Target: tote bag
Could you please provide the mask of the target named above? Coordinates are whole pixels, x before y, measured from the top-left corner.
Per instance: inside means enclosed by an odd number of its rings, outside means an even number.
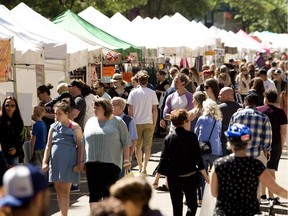
[[[204,191],[202,203],[201,207],[200,216],[212,216],[213,214],[214,209],[216,204],[216,198],[212,196],[211,192],[210,185],[206,183]]]

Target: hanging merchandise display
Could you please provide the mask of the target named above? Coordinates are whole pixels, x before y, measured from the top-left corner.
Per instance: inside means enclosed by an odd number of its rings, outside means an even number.
[[[127,62],[128,63],[137,63],[138,62],[137,53],[132,53],[128,54],[125,58],[125,59]]]
[[[111,50],[113,51],[109,51],[106,55],[104,61],[103,59],[103,64],[108,65],[113,65],[118,64],[122,62],[122,57],[121,53],[120,53],[115,50]]]

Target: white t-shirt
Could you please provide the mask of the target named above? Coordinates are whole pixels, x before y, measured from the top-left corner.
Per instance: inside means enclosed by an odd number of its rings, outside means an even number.
[[[95,116],[94,110],[94,106],[93,101],[95,100],[95,96],[92,94],[87,95],[85,98],[84,97],[86,103],[86,107],[84,119],[84,124],[83,124],[85,128],[85,125],[89,118],[92,118],[90,117]]]
[[[264,85],[265,91],[272,89],[270,90],[275,90],[277,93],[277,90],[275,84],[271,79],[266,79],[268,80],[264,81]]]
[[[171,102],[171,106],[172,110],[181,109],[186,109],[188,105],[187,97],[186,94],[183,94],[180,96],[177,91],[173,94],[175,94],[172,99]]]
[[[130,93],[127,100],[127,104],[132,105],[133,107],[133,118],[136,124],[153,124],[153,116],[152,109],[153,105],[158,105],[158,101],[157,96],[155,92],[149,88],[145,87],[140,87],[136,88],[132,91]]]

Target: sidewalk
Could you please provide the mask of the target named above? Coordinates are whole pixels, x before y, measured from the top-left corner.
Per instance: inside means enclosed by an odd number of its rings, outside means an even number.
[[[87,216],[90,214],[89,203],[88,191],[86,178],[83,175],[80,186],[82,192],[72,193],[70,199],[71,204],[68,215],[71,216]],[[169,192],[164,192],[153,190],[153,194],[150,203],[150,207],[153,209],[159,209],[163,215],[168,216],[172,216],[173,214],[171,201]],[[163,138],[155,138],[153,141],[152,153],[147,169],[147,180],[152,184],[155,178],[151,175],[158,163],[160,158],[162,142]],[[285,148],[282,155],[279,166],[278,172],[276,172],[277,183],[284,187],[284,188],[288,189],[288,161],[287,148]],[[52,191],[49,211],[47,215],[60,216],[59,210],[57,204],[56,193]],[[282,206],[275,206],[276,215],[288,215],[288,200],[280,199],[280,201],[286,203]],[[263,215],[268,215],[267,210],[267,205],[260,205],[263,212],[262,216]],[[165,178],[160,178],[159,185],[165,184]],[[137,173],[137,166],[134,166],[132,171]],[[201,208],[198,208],[196,216],[199,216]],[[186,207],[184,204],[183,213],[187,212],[186,211]],[[134,160],[134,164],[136,165]]]

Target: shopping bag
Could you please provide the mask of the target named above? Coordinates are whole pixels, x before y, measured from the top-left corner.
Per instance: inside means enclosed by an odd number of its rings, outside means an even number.
[[[212,216],[215,206],[216,202],[216,198],[212,196],[211,192],[210,185],[206,183],[204,191],[202,203],[201,207],[200,216]]]

